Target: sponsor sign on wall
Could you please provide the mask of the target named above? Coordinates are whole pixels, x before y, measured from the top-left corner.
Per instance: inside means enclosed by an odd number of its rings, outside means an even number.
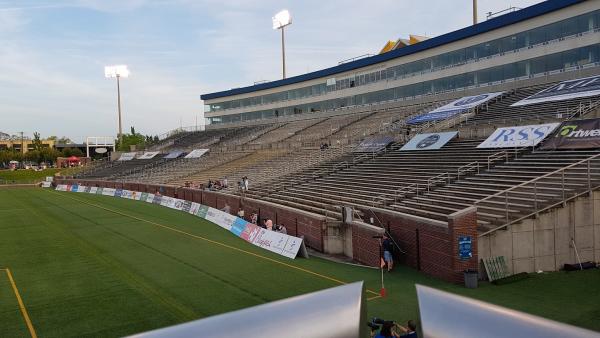
[[[364,139],[353,151],[356,152],[375,152],[380,150],[384,148],[394,141],[394,138],[389,136],[371,136]]]
[[[127,153],[122,153],[118,160],[121,161],[126,161],[134,159],[136,154],[135,152],[125,152]]]
[[[408,124],[415,124],[429,121],[442,120],[449,118],[453,116],[467,111],[490,100],[503,94],[505,92],[495,92],[493,93],[486,93],[478,95],[463,97],[448,104],[447,104],[425,114],[420,115],[407,121]]]
[[[567,100],[582,97],[586,97],[600,95],[600,75],[590,77],[572,80],[564,81],[545,89],[513,104],[510,106],[519,106],[544,102]]]
[[[138,157],[138,159],[151,159],[155,157],[155,156],[159,154],[159,152],[145,152],[145,153]]]
[[[430,133],[420,134],[416,135],[400,149],[400,151],[415,150],[428,150],[439,149],[443,146],[458,134],[458,132],[445,132],[441,133]]]
[[[205,154],[205,153],[209,151],[209,149],[194,149],[183,158],[198,158]]]
[[[535,146],[543,140],[549,135],[558,127],[559,123],[549,123],[547,124],[533,125],[499,128],[483,142],[476,147],[479,148],[495,148],[518,147],[524,147]]]
[[[542,144],[541,149],[547,150],[558,149],[577,149],[600,148],[600,119],[587,119],[583,120],[576,120],[563,122],[557,129],[555,133]]]

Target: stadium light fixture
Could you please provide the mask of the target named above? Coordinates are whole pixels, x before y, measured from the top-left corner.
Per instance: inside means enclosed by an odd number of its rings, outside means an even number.
[[[118,114],[118,123],[119,127],[118,134],[119,142],[121,147],[123,146],[122,129],[122,119],[121,106],[120,83],[120,78],[128,78],[130,73],[129,68],[125,65],[113,65],[109,66],[105,66],[105,78],[117,78],[117,92]]]
[[[282,69],[283,79],[287,78],[286,77],[285,54],[285,44],[284,31],[285,27],[291,24],[292,20],[291,16],[288,10],[282,10],[276,14],[272,19],[273,23],[273,30],[281,29],[282,53]]]

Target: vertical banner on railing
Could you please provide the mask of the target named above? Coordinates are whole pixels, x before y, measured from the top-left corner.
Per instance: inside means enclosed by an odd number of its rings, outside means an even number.
[[[294,259],[297,255],[302,245],[302,239],[300,238],[261,228],[240,218],[220,210],[193,202],[170,197],[169,196],[155,195],[150,193],[111,188],[100,188],[75,185],[57,185],[56,191],[86,192],[94,194],[137,200],[167,207],[185,212],[207,220],[229,231],[235,235],[254,245],[275,253]]]

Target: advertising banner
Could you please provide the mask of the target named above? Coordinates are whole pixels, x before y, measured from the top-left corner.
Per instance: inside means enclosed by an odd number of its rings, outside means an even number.
[[[59,191],[67,191],[66,188],[68,187],[65,185],[57,185],[56,189],[54,190]]]
[[[138,159],[151,159],[155,157],[155,156],[159,154],[159,152],[145,152],[145,153],[138,157]]]
[[[123,193],[123,190],[121,189],[116,189],[114,195],[116,197],[121,197]]]
[[[537,103],[555,101],[567,100],[575,98],[600,95],[600,75],[590,77],[572,80],[564,81],[545,89],[537,93],[519,101],[510,106],[520,106]]]
[[[207,217],[209,207],[204,205],[199,205],[199,207],[196,213],[197,216],[201,218],[206,219]]]
[[[89,193],[92,194],[97,194],[98,187],[90,187],[90,189]]]
[[[189,159],[190,158],[198,158],[205,154],[205,153],[209,151],[209,149],[194,149],[183,158],[185,158]]]
[[[394,138],[389,136],[371,136],[364,139],[353,151],[356,152],[376,152],[384,148],[393,142],[394,142]]]
[[[226,213],[217,209],[209,207],[205,219],[218,225],[225,229],[230,231],[237,217]]]
[[[541,149],[545,150],[564,149],[579,149],[600,148],[600,119],[587,119],[583,120],[576,120],[563,122],[554,134],[550,137],[542,144]]]
[[[195,202],[192,202],[190,208],[189,213],[204,218],[205,215],[203,216],[198,215],[198,212],[201,205]]]
[[[161,205],[162,199],[162,195],[154,195],[152,196],[153,198],[151,202],[152,204],[156,204]]]
[[[439,149],[443,146],[458,134],[458,132],[444,132],[440,133],[430,133],[420,134],[416,135],[400,149],[400,151],[415,150],[428,150]]]
[[[546,138],[549,135],[558,127],[559,123],[547,123],[549,124],[531,125],[499,128],[483,142],[476,147],[479,148],[496,148],[519,147],[531,147],[536,145]]]
[[[171,151],[171,152],[162,158],[167,159],[174,159],[178,157],[182,154],[183,154],[183,151]]]
[[[128,152],[126,153],[122,153],[118,160],[119,161],[124,161],[133,160],[135,157],[136,153],[134,152]]]
[[[102,195],[109,196],[114,196],[115,194],[116,189],[112,188],[103,188]]]
[[[435,109],[429,112],[410,119],[407,123],[410,124],[415,124],[429,121],[442,120],[467,111],[505,93],[503,92],[495,92],[493,93],[486,93],[478,95],[463,97],[450,103]]]
[[[103,193],[103,188],[101,187],[97,187],[96,192],[94,192],[98,195],[102,195]]]
[[[81,185],[79,185],[78,188],[77,192],[80,193],[84,193],[88,192],[86,190],[88,187]]]
[[[43,181],[42,183],[42,187],[44,188],[48,188],[51,187],[52,183],[51,182]]]

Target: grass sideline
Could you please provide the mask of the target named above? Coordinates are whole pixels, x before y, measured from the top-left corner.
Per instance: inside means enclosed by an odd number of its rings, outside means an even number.
[[[31,170],[27,169],[11,170],[0,170],[0,182],[4,181],[8,181],[9,183],[32,182],[36,182],[44,180],[48,176],[53,176],[57,173],[60,173],[64,175],[70,175],[72,169],[67,169],[50,168],[39,171]]]
[[[272,262],[278,261],[346,282],[364,280],[368,289],[379,290],[379,271],[339,264],[316,258],[290,260],[253,246],[210,223],[185,213],[146,203],[89,194],[59,193],[38,189],[0,190],[0,267],[10,267],[36,332],[42,337],[122,336],[195,319],[338,285],[336,282]],[[471,290],[437,280],[405,267],[386,275],[387,298],[368,301],[368,315],[404,322],[418,317],[415,282],[579,326],[600,331],[600,272],[596,270],[570,273],[535,274],[520,282],[499,286],[483,283],[480,288]],[[2,321],[2,336],[28,336],[28,331],[7,279],[0,275],[0,317]],[[199,236],[263,256],[266,260],[186,235],[181,232]],[[182,232],[171,231],[154,224],[167,226]]]

